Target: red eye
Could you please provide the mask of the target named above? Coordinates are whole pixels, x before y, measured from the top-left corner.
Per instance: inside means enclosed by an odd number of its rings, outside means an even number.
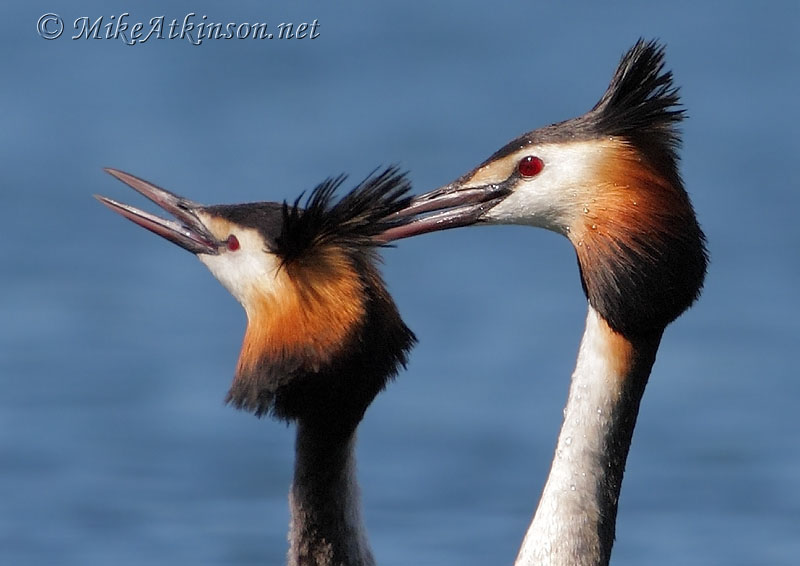
[[[521,160],[518,165],[518,172],[524,177],[529,178],[537,175],[544,169],[544,164],[542,160],[535,156],[527,156]]]
[[[235,251],[240,248],[240,244],[238,240],[234,234],[230,234],[226,241],[226,246],[229,251]]]

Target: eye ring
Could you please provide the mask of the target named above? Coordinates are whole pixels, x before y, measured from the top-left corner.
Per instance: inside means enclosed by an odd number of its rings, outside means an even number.
[[[530,155],[521,159],[518,164],[517,168],[520,175],[525,178],[532,178],[539,174],[544,169],[544,163],[540,158]]]
[[[225,242],[226,248],[230,251],[236,251],[240,249],[240,244],[238,240],[234,234],[230,234]]]

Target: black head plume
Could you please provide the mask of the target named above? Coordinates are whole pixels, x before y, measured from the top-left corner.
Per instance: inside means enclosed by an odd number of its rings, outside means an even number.
[[[481,166],[515,153],[530,144],[567,142],[603,138],[611,136],[626,140],[634,145],[665,174],[677,179],[670,169],[675,169],[678,161],[677,150],[680,145],[680,132],[677,125],[685,118],[685,112],[680,106],[679,88],[674,86],[672,71],[664,71],[664,46],[654,40],[646,41],[639,39],[623,56],[604,94],[591,110],[583,115],[528,132],[512,140],[492,154]]]
[[[672,72],[664,70],[664,47],[654,40],[646,42],[640,39],[622,58],[606,92],[590,112],[598,132],[609,135],[627,136],[632,134],[655,133],[668,136],[672,144],[677,144],[679,140],[675,127],[684,117],[684,110],[679,108],[680,101],[678,87],[674,86]]]
[[[401,173],[397,167],[391,166],[378,173],[372,173],[335,204],[331,204],[336,191],[347,177],[343,175],[328,179],[315,187],[309,196],[303,209],[299,206],[302,195],[291,206],[284,201],[282,229],[276,241],[278,254],[282,256],[284,262],[290,262],[314,246],[336,243],[357,248],[377,246],[373,238],[397,224],[385,218],[409,205],[410,197],[406,196],[411,188],[405,173]]]
[[[674,86],[672,71],[664,71],[664,47],[655,40],[646,41],[639,39],[622,58],[605,93],[591,111],[579,119],[588,123],[596,136],[617,136],[628,140],[650,159],[652,165],[660,169],[662,174],[674,176],[678,160],[677,150],[681,142],[678,125],[685,117],[685,111],[680,106],[679,88]]]

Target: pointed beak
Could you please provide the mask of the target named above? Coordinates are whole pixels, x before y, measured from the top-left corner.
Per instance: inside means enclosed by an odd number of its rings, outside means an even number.
[[[194,212],[204,207],[127,173],[107,167],[105,171],[143,195],[174,216],[176,220],[163,219],[159,217],[100,195],[93,195],[103,204],[138,225],[166,239],[195,254],[218,254],[222,243],[217,241]]]
[[[512,191],[503,184],[493,184],[477,186],[467,186],[463,177],[454,182],[413,198],[409,206],[386,219],[400,224],[382,233],[380,238],[387,242],[431,232],[472,225],[480,221],[483,215],[509,195]]]

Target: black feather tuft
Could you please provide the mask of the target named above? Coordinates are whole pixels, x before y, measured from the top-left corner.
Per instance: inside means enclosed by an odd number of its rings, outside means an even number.
[[[677,174],[678,160],[678,150],[681,144],[681,135],[678,125],[687,116],[680,103],[680,89],[672,83],[672,71],[664,71],[664,47],[655,40],[646,41],[640,39],[623,56],[606,91],[594,107],[579,119],[596,137],[617,136],[623,138],[636,147],[655,169],[674,183],[681,183]]]
[[[664,71],[664,46],[653,40],[646,42],[640,38],[622,58],[605,93],[591,111],[582,118],[588,121],[597,135],[625,137],[644,149],[658,143],[659,149],[666,150],[673,161],[677,160],[676,151],[680,144],[680,133],[676,126],[685,118],[685,111],[680,106],[679,88],[674,86],[672,71]]]
[[[347,177],[343,175],[326,180],[313,189],[307,200],[304,208],[300,207],[301,195],[291,206],[284,201],[282,231],[276,240],[277,247],[276,251],[286,263],[293,261],[314,247],[322,245],[337,244],[358,248],[378,245],[374,237],[394,226],[386,217],[410,205],[409,191],[411,187],[406,175],[395,166],[391,166],[378,173],[373,172],[340,200],[332,205],[335,192]]]
[[[485,163],[493,161],[515,152],[530,144],[567,142],[616,136],[628,140],[647,156],[666,174],[669,169],[674,169],[678,161],[677,151],[681,142],[678,125],[685,117],[685,111],[680,106],[679,88],[674,86],[672,71],[664,71],[665,47],[654,40],[646,41],[639,39],[622,58],[605,93],[590,111],[581,116],[547,126],[524,134],[511,141],[494,153]]]

